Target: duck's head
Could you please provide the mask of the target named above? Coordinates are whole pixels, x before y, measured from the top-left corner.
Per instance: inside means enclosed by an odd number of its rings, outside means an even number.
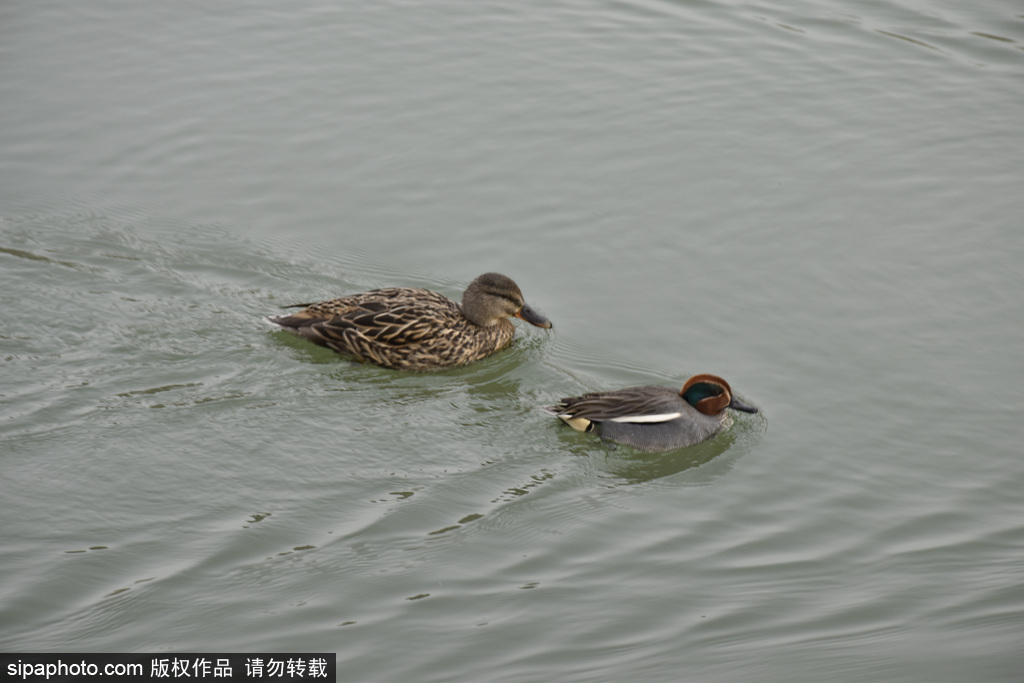
[[[685,383],[680,392],[681,397],[700,412],[707,415],[714,416],[719,414],[727,408],[750,413],[757,413],[758,409],[745,403],[733,397],[729,384],[723,379],[717,376],[708,374],[700,374],[692,377]]]
[[[497,273],[486,273],[473,280],[465,291],[462,300],[462,310],[465,317],[475,324],[484,327],[492,326],[501,319],[514,316],[541,328],[551,328],[552,324],[526,304],[519,288],[512,279]]]

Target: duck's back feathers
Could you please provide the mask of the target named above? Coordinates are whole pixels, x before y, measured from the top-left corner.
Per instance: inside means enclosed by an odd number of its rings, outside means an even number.
[[[660,422],[670,420],[680,416],[681,404],[679,393],[667,387],[651,385],[647,386],[632,387],[615,391],[597,392],[561,399],[557,405],[545,409],[560,417],[564,415],[576,418],[584,418],[590,421],[645,422]]]

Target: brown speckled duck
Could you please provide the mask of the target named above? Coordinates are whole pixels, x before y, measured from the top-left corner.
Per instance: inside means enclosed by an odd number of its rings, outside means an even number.
[[[358,360],[394,369],[421,371],[450,368],[478,360],[503,348],[512,340],[515,329],[508,317],[515,316],[541,328],[551,328],[551,323],[527,305],[519,288],[512,279],[497,273],[485,273],[474,280],[464,292],[461,305],[443,295],[426,289],[400,287],[379,289],[312,304],[298,304],[287,308],[303,308],[296,313],[267,318],[272,322],[317,344]]]
[[[680,390],[655,385],[634,387],[561,399],[556,405],[542,408],[547,412],[559,418],[578,431],[594,432],[604,439],[648,451],[665,451],[687,447],[708,439],[723,430],[728,424],[726,408],[749,413],[757,413],[758,409],[735,398],[728,383],[716,375],[702,374],[691,377]]]

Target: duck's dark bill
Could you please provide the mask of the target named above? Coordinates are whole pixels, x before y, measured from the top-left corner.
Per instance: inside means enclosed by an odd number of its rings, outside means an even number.
[[[516,316],[517,317],[536,326],[543,328],[551,328],[552,326],[551,322],[539,314],[527,305],[524,305],[520,311]]]
[[[733,397],[731,402],[728,407],[740,411],[750,413],[757,413],[758,409],[757,408],[744,403],[737,398]]]

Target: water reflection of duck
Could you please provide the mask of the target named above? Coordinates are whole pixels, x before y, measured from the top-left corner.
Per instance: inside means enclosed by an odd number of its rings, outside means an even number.
[[[508,277],[495,273],[485,273],[474,280],[464,292],[461,305],[441,294],[425,289],[400,287],[379,289],[317,303],[288,306],[303,309],[295,313],[267,318],[272,322],[315,343],[356,359],[389,368],[422,371],[458,366],[480,359],[505,347],[513,338],[515,327],[507,318],[515,316],[541,328],[551,328],[551,323],[527,305],[518,286]]]
[[[758,410],[734,397],[727,382],[715,375],[701,374],[690,378],[679,391],[663,386],[642,386],[560,399],[557,405],[544,407],[545,411],[558,417],[578,431],[593,432],[605,439],[647,451],[667,451],[694,445],[711,437],[723,430],[728,420],[727,408],[755,414]]]

